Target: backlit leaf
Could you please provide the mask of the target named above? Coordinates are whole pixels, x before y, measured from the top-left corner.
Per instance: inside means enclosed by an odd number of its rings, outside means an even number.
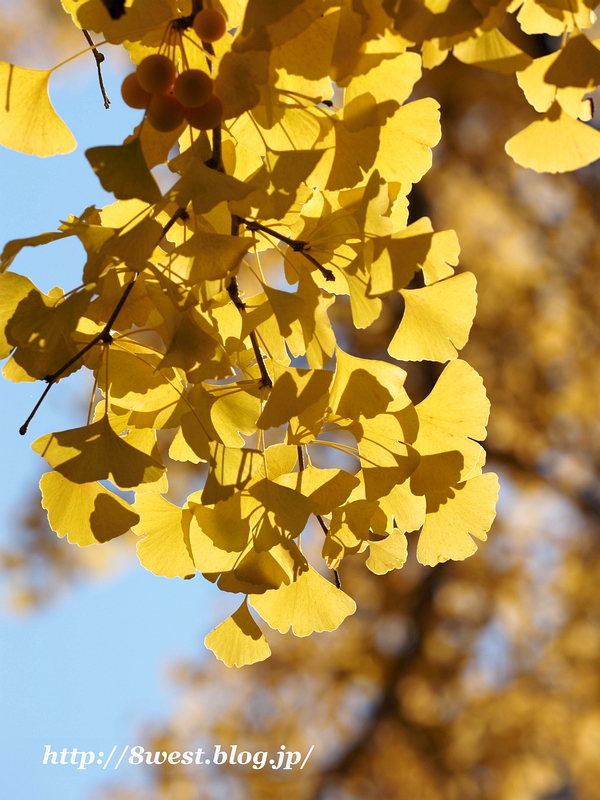
[[[76,146],[76,142],[72,134],[53,108],[48,95],[48,83],[53,70],[38,70],[28,69],[4,62],[0,62],[0,144],[23,153],[44,157],[72,152]]]
[[[245,599],[240,608],[226,620],[210,632],[205,639],[205,646],[214,652],[216,657],[230,667],[234,666],[239,667],[255,663],[268,658],[271,652],[267,641],[249,612]]]
[[[47,510],[50,527],[61,537],[67,536],[68,541],[83,547],[92,544],[101,544],[120,536],[139,522],[139,516],[127,502],[106,489],[100,483],[74,483],[57,472],[48,472],[43,475],[40,482],[42,493],[42,506]]]
[[[307,571],[302,573],[296,581],[275,591],[268,591],[261,595],[251,595],[249,599],[252,606],[271,627],[285,634],[291,626],[293,634],[300,637],[307,636],[314,632],[335,630],[347,616],[354,613],[356,606],[352,599],[310,567]]]

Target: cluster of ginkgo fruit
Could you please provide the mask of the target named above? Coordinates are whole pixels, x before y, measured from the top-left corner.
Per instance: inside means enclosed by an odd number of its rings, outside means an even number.
[[[123,99],[127,105],[133,108],[146,110],[146,119],[153,128],[160,132],[168,132],[176,129],[185,121],[195,129],[206,130],[214,128],[221,123],[223,111],[221,101],[213,92],[213,79],[201,69],[185,69],[178,74],[175,63],[166,55],[156,53],[143,58],[136,70],[124,79],[121,89]],[[222,38],[226,31],[226,18],[216,9],[203,9],[196,14],[193,21],[194,31],[203,43],[212,43]]]

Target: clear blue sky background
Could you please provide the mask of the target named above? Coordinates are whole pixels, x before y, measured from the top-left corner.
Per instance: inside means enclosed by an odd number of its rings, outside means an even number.
[[[137,732],[145,721],[159,718],[168,711],[174,691],[166,679],[168,664],[186,657],[206,657],[202,642],[207,632],[238,605],[234,597],[225,598],[200,576],[192,581],[170,580],[154,577],[133,560],[129,568],[112,577],[93,581],[68,593],[46,609],[28,616],[16,616],[3,607],[0,617],[0,772],[2,776],[2,796],[14,800],[81,800],[93,789],[116,779],[139,780],[142,773],[124,765],[117,774],[91,767],[82,772],[67,766],[42,767],[43,746],[109,752],[113,745],[143,744]],[[139,121],[142,113],[125,108],[118,93],[124,66],[112,67],[109,48],[105,76],[112,107],[103,109],[92,56],[85,56],[51,81],[51,100],[78,140],[78,148],[70,155],[38,160],[0,147],[0,248],[8,240],[55,229],[70,213],[80,214],[91,203],[101,207],[115,200],[102,190],[83,153],[89,146],[120,143]],[[54,388],[24,438],[17,432],[44,387],[40,384],[12,384],[0,378],[0,430],[2,446],[0,493],[0,538],[4,543],[14,532],[17,518],[46,464],[29,447],[40,434],[83,424],[81,407],[84,385],[77,375]],[[55,285],[68,289],[80,284],[83,249],[73,239],[39,248],[26,248],[11,268],[28,276],[45,292]]]

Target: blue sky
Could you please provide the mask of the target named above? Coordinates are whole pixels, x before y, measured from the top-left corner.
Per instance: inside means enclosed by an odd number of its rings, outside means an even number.
[[[115,745],[144,743],[136,734],[142,723],[167,714],[174,691],[166,679],[168,664],[186,657],[213,657],[202,648],[204,635],[238,605],[234,597],[225,598],[199,576],[192,581],[162,579],[149,574],[134,560],[118,573],[75,588],[38,613],[17,616],[4,606],[0,615],[0,765],[5,796],[15,800],[81,800],[90,790],[117,778],[129,780],[142,774],[130,767],[117,773],[90,767],[85,771],[69,766],[41,766],[45,746],[108,752]],[[89,146],[120,143],[139,121],[141,113],[125,108],[118,89],[126,69],[107,52],[105,79],[113,104],[108,112],[102,105],[92,57],[85,56],[51,79],[52,103],[76,136],[79,148],[70,155],[38,160],[0,147],[0,247],[8,240],[52,230],[71,213],[79,214],[91,203],[101,207],[115,200],[102,189],[83,154]],[[3,453],[0,489],[0,540],[6,542],[15,530],[17,516],[34,490],[46,464],[29,447],[42,433],[78,426],[86,384],[78,374],[54,387],[24,438],[17,431],[42,391],[41,384],[13,384],[0,380],[0,428]],[[11,269],[26,275],[44,292],[56,285],[68,289],[80,284],[83,249],[73,239],[39,248],[27,248],[18,257]]]

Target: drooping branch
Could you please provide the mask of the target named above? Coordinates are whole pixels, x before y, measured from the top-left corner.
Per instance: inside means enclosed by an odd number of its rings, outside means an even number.
[[[79,360],[96,345],[100,343],[108,344],[112,342],[111,330],[117,318],[132,290],[140,273],[138,273],[125,287],[119,300],[101,332],[97,335],[54,373],[45,377],[44,381],[48,384],[32,411],[24,423],[19,429],[19,433],[24,436],[27,431],[28,427],[51,388],[69,368]],[[178,219],[184,218],[187,213],[185,208],[179,207],[161,230],[161,240]]]
[[[302,444],[297,446],[299,470],[301,473],[305,468],[304,453]],[[326,537],[329,531],[321,514],[314,514],[321,527]],[[335,580],[335,584],[338,589],[341,589],[341,582],[338,570],[337,569],[333,569]]]
[[[318,269],[327,281],[335,281],[335,274],[329,269],[320,264],[306,249],[311,245],[306,241],[292,239],[278,232],[274,229],[252,220],[247,220],[241,217],[238,217],[240,224],[244,224],[249,231],[261,231],[274,237],[288,245],[294,252],[298,252],[309,261],[312,265]]]
[[[96,63],[99,83],[103,99],[105,109],[110,108],[110,102],[104,84],[101,65],[105,58],[104,54],[98,51],[92,38],[87,30],[83,29],[82,31],[92,50]]]

